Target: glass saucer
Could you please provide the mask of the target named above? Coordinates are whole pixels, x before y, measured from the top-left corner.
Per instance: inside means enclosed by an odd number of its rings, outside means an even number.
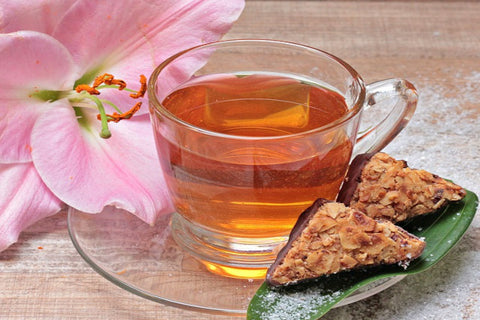
[[[86,262],[98,273],[121,288],[145,298],[164,304],[181,308],[216,314],[245,315],[250,300],[264,280],[235,279],[218,276],[207,271],[205,266],[181,250],[172,238],[170,227],[170,215],[162,216],[152,227],[128,212],[108,206],[100,214],[89,214],[70,208],[68,212],[68,230],[74,246]],[[381,280],[356,292],[339,303],[337,307],[359,301],[386,289],[404,278],[404,275],[392,278]]]

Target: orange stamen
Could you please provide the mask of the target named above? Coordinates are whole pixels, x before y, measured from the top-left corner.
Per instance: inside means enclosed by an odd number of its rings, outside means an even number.
[[[147,81],[146,77],[144,75],[140,75],[140,82],[141,86],[137,93],[133,93],[129,96],[135,99],[139,98],[144,97],[144,95],[147,89],[147,85],[146,81]]]
[[[116,123],[120,121],[120,120],[129,119],[139,110],[142,104],[142,102],[138,102],[138,103],[134,105],[131,109],[121,114],[115,112],[112,114],[107,114],[107,122],[111,122],[112,121]],[[97,120],[101,120],[101,117],[99,113],[97,116]]]
[[[126,86],[126,82],[122,80],[118,79],[109,79],[105,81],[105,84],[110,85],[117,85],[120,87],[118,88],[120,91],[123,90]]]
[[[118,85],[120,91],[124,89],[127,85],[125,81],[119,79],[115,79],[113,75],[106,73],[104,74],[99,76],[95,78],[93,85],[93,88],[97,88],[99,86],[104,83],[107,85]]]
[[[94,88],[96,87],[92,87],[88,85],[84,84],[79,84],[75,89],[77,93],[79,93],[83,91],[87,91],[89,94],[94,95],[99,95],[100,93],[99,91]]]
[[[104,83],[106,78],[113,78],[113,75],[105,73],[106,74],[101,75],[96,77],[93,84],[93,87],[96,88],[102,84]]]
[[[100,136],[104,138],[109,138],[111,135],[107,123],[112,121],[116,123],[125,119],[129,119],[140,109],[142,102],[137,103],[129,110],[123,113],[114,112],[111,114],[106,114],[102,101],[96,98],[90,97],[95,103],[100,112],[97,116],[98,120],[102,121],[102,129]],[[100,93],[98,89],[103,83],[109,86],[116,85],[120,91],[126,88],[127,86],[126,82],[120,79],[115,79],[112,74],[105,73],[95,78],[92,86],[84,84],[78,85],[75,89],[78,93],[85,91],[92,95],[99,95]],[[136,99],[144,97],[147,87],[147,80],[144,75],[140,75],[140,89],[136,92],[130,94],[130,97]],[[112,104],[116,110],[120,110],[116,106]],[[132,89],[127,91],[133,91]]]

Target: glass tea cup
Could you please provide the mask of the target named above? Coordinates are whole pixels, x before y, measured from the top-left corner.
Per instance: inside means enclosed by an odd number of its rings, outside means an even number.
[[[366,86],[358,73],[344,61],[326,52],[299,44],[281,41],[252,39],[222,41],[201,45],[176,54],[162,63],[154,70],[148,85],[151,118],[161,167],[176,211],[172,216],[172,233],[177,243],[204,264],[211,271],[222,275],[240,278],[261,278],[275,257],[275,251],[287,238],[300,213],[319,197],[334,200],[343,180],[351,158],[358,153],[379,151],[393,139],[406,125],[415,111],[417,96],[414,86],[406,80],[390,79],[374,83]],[[363,114],[373,120],[369,122],[361,120]],[[196,70],[190,74],[183,70]]]

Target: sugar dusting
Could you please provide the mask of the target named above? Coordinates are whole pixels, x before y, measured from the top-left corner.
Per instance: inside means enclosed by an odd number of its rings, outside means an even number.
[[[261,296],[262,306],[266,311],[256,315],[258,319],[266,320],[309,319],[316,313],[318,312],[317,308],[321,305],[333,302],[342,293],[339,291],[332,292],[328,295],[320,295],[318,289],[312,288],[298,292],[280,293],[274,290],[266,292],[265,294]]]
[[[328,276],[309,283],[307,286],[302,285],[298,288],[277,289],[263,290],[257,293],[257,301],[253,302],[261,308],[252,308],[249,312],[251,319],[267,320],[300,319],[304,320],[311,319],[317,319],[319,313],[323,313],[329,309],[341,305],[336,303],[348,304],[358,300],[365,295],[370,295],[369,292],[390,281],[388,278],[383,279],[379,279],[362,287],[357,290],[349,297],[349,301],[342,299],[345,295],[347,289],[355,282],[357,282],[359,274],[342,273],[340,279],[336,277],[331,280]],[[365,272],[368,274],[369,268],[357,271],[361,273]],[[343,285],[338,286],[338,281],[342,281]]]

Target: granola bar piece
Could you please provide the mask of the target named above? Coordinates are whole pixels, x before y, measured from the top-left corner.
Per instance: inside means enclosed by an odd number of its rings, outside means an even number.
[[[322,276],[365,266],[400,263],[404,265],[421,255],[425,246],[425,242],[389,221],[375,220],[357,210],[347,207],[343,204],[322,199],[318,199],[314,204],[302,213],[292,231],[288,242],[280,251],[275,261],[268,270],[266,280],[269,285],[278,286],[294,284],[300,281],[316,278]]]
[[[385,153],[377,153],[373,154],[365,154],[357,156],[352,162],[342,187],[336,200],[363,212],[373,218],[387,219],[395,223],[416,216],[431,213],[453,201],[460,201],[466,194],[463,188],[438,176],[424,170],[410,169],[404,160],[397,160]]]

